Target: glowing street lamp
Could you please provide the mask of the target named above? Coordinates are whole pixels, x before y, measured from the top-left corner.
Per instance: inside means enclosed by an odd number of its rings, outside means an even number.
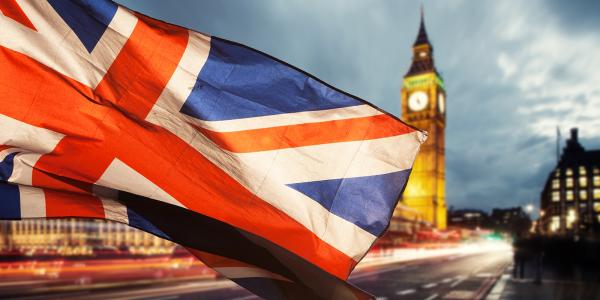
[[[534,210],[534,206],[531,204],[527,204],[529,205],[526,205],[525,209],[527,213],[532,213]]]

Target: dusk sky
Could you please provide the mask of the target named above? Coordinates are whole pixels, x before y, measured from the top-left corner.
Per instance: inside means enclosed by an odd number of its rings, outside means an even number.
[[[546,177],[555,163],[556,126],[560,126],[564,140],[570,127],[579,127],[582,144],[587,149],[600,148],[600,1],[474,1],[450,0],[446,1],[425,1],[425,22],[433,47],[437,67],[445,81],[447,93],[446,161],[447,169],[447,204],[456,208],[468,207],[486,209],[533,203],[539,206],[539,195]],[[403,75],[407,72],[411,59],[411,47],[416,37],[419,21],[419,1],[301,0],[275,1],[201,1],[119,0],[121,4],[150,16],[206,33],[239,42],[267,53],[313,74],[331,85],[367,100],[393,114],[400,116],[400,89]]]

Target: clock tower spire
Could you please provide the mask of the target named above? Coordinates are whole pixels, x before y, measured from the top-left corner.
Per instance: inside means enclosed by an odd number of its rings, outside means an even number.
[[[421,6],[421,17],[418,33],[412,49],[413,54],[411,66],[404,77],[401,94],[402,119],[412,125],[429,133],[428,139],[422,146],[413,167],[406,190],[403,194],[402,203],[413,211],[417,211],[420,219],[439,229],[446,229],[445,176],[445,133],[446,115],[445,92],[444,83],[435,66],[433,55],[433,48],[426,30],[423,10]],[[399,205],[395,214],[402,216],[402,209]]]
[[[427,33],[425,26],[424,19],[423,7],[421,5],[421,16],[419,29],[417,37],[413,45],[413,57],[411,66],[406,76],[414,75],[427,72],[434,72],[437,74],[434,64],[433,57],[433,47],[430,42]]]

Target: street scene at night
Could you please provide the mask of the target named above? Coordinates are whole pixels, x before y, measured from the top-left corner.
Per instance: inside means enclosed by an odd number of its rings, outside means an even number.
[[[3,263],[2,268],[4,281],[0,289],[0,293],[18,299],[43,299],[54,297],[64,299],[80,299],[83,295],[87,299],[150,299],[167,298],[188,299],[259,299],[250,293],[218,275],[192,257],[186,256],[179,258],[127,259],[104,260],[100,259],[54,262],[41,262],[25,264],[13,263]],[[375,295],[406,299],[435,297],[441,295],[455,295],[456,299],[482,298],[494,282],[512,262],[511,247],[502,241],[482,241],[468,245],[436,245],[428,244],[428,248],[406,247],[391,251],[374,251],[365,258],[350,277],[350,282]],[[22,290],[25,285],[28,289]]]
[[[0,299],[148,299],[159,300],[184,299],[490,299],[600,299],[600,59],[600,3],[591,0],[503,1],[271,1],[0,0]]]

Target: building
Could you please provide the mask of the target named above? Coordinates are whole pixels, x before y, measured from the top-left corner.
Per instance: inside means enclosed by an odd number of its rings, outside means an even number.
[[[463,209],[459,210],[452,210],[448,212],[448,226],[453,227],[467,229],[477,229],[485,227],[488,225],[488,214],[482,210],[470,209]]]
[[[433,53],[433,48],[430,42],[424,25],[423,12],[421,12],[421,20],[418,34],[413,46],[413,54],[411,67],[404,77],[401,95],[402,119],[413,126],[428,132],[428,140],[423,144],[414,164],[411,175],[401,201],[403,205],[419,212],[419,219],[439,229],[446,229],[447,208],[445,201],[445,136],[446,108],[444,83],[434,64]],[[402,205],[394,211],[397,218],[403,215]]]
[[[19,251],[24,253],[37,254],[45,254],[50,253],[63,256],[78,255],[92,255],[98,248],[109,249],[119,249],[131,254],[151,255],[156,254],[169,254],[173,252],[176,245],[168,241],[121,223],[102,220],[78,219],[26,219],[18,221],[0,221],[0,253]]]
[[[532,224],[530,216],[520,207],[514,207],[510,208],[494,208],[490,216],[487,228],[493,229],[497,231],[509,233],[516,235],[529,231],[531,228],[531,224]]]
[[[541,213],[538,227],[542,233],[556,235],[571,235],[596,236],[600,235],[600,150],[586,151],[578,140],[578,130],[573,128],[564,148],[561,156],[555,168],[549,174],[541,195]]]

